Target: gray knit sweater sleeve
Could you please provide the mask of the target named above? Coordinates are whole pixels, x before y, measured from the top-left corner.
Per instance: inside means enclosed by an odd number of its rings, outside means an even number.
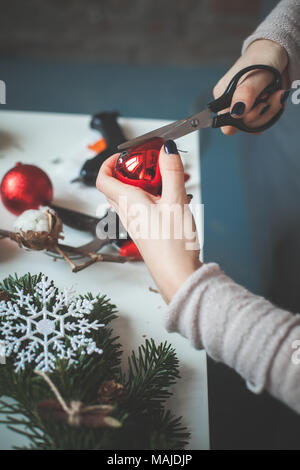
[[[249,44],[258,39],[268,39],[278,43],[287,51],[289,58],[289,76],[291,81],[295,80],[300,78],[300,0],[281,0],[278,4],[258,27],[255,32],[246,39],[243,45],[242,52],[247,48]]]
[[[258,393],[265,389],[299,413],[300,412],[300,317],[276,307],[262,297],[256,296],[237,284],[222,272],[217,264],[206,264],[197,270],[181,287],[172,300],[167,310],[166,324],[168,332],[177,332],[186,337],[196,349],[205,349],[208,354],[217,361],[223,362],[237,371],[247,382],[248,387],[253,391]]]

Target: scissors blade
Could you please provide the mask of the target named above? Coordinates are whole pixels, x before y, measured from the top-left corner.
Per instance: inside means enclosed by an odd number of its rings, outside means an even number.
[[[131,147],[135,147],[153,138],[158,137],[162,138],[165,140],[171,139],[174,140],[197,130],[201,128],[206,128],[211,126],[212,122],[211,111],[207,108],[201,112],[191,116],[185,119],[179,120],[147,133],[143,135],[125,142],[121,144],[117,147],[119,151],[125,150]]]

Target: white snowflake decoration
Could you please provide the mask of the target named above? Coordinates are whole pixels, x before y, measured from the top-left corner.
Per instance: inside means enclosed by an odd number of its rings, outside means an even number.
[[[0,330],[5,343],[7,357],[16,352],[15,371],[24,370],[27,363],[35,363],[37,370],[49,372],[55,369],[56,358],[68,359],[70,364],[76,361],[76,353],[80,348],[82,353],[90,354],[95,353],[101,354],[104,350],[98,349],[94,340],[88,335],[93,331],[105,326],[97,321],[90,322],[88,316],[92,311],[97,300],[80,299],[76,300],[74,291],[70,288],[63,291],[58,291],[44,275],[40,282],[36,283],[34,295],[25,295],[23,289],[16,287],[16,298],[14,302],[0,301]],[[50,308],[49,303],[55,299],[54,305]],[[41,303],[41,308],[37,308],[37,300]]]

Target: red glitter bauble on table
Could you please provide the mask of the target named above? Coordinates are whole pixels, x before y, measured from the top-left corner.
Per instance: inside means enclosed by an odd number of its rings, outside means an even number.
[[[53,189],[51,181],[45,172],[35,165],[17,163],[15,167],[8,171],[2,179],[0,190],[2,202],[5,207],[13,214],[18,215],[29,209],[36,209],[43,205],[48,205],[51,203],[53,195]]]
[[[152,194],[157,195],[161,194],[162,181],[158,162],[160,150],[164,142],[162,138],[154,138],[141,145],[127,150],[121,153],[116,163],[115,170],[115,177],[124,183],[139,187]]]

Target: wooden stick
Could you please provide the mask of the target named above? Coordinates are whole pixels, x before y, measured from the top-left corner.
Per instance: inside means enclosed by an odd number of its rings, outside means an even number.
[[[97,262],[107,262],[124,263],[128,261],[135,261],[134,257],[123,257],[116,255],[106,254],[102,254],[94,252],[88,252],[83,249],[79,247],[73,247],[68,245],[62,244],[57,243],[54,247],[55,251],[69,264],[73,272],[78,272],[93,264]],[[2,229],[0,229],[0,240],[5,238],[9,238],[19,244],[20,248],[22,246],[20,241],[17,239],[18,235],[14,232]],[[76,265],[69,257],[65,251],[77,254],[89,258],[88,260],[80,264]]]
[[[56,250],[71,267],[73,272],[76,267],[76,266],[72,261],[61,249],[58,244],[55,247]]]
[[[1,239],[4,238],[8,238],[6,237],[13,238],[14,234],[15,233],[7,230],[1,229],[0,228],[0,233]]]

